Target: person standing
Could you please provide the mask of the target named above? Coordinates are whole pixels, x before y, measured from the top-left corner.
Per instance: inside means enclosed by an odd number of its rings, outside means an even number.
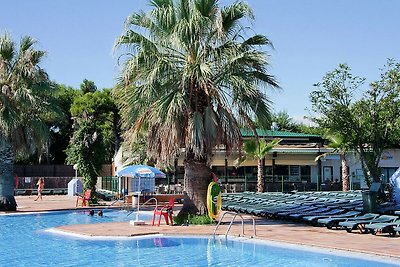
[[[38,186],[37,192],[38,190],[38,195],[36,199],[33,201],[37,201],[40,197],[40,200],[42,200],[42,193],[44,186],[44,178],[39,178],[39,179],[36,185]]]

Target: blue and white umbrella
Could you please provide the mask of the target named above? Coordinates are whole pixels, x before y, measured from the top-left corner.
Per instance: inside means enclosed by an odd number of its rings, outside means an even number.
[[[157,169],[153,167],[145,165],[131,165],[125,167],[121,170],[117,172],[117,176],[122,177],[138,178],[138,193],[137,191],[138,197],[137,205],[136,222],[144,223],[141,221],[139,221],[139,212],[140,206],[139,202],[141,191],[141,178],[164,178],[166,177],[165,173],[164,173]]]
[[[164,178],[167,176],[163,172],[153,167],[145,165],[131,165],[125,167],[121,170],[117,172],[117,176],[132,177],[149,177],[160,178]]]

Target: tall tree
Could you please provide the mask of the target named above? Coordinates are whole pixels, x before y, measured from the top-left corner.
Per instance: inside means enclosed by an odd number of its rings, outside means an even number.
[[[119,121],[119,111],[111,97],[110,90],[106,90],[91,92],[82,91],[74,100],[70,109],[71,115],[74,119],[74,132],[66,151],[67,155],[67,162],[71,164],[76,164],[79,172],[83,177],[85,190],[90,188],[94,192],[97,179],[102,164],[111,161],[119,147],[120,140]]]
[[[46,73],[40,66],[41,61],[45,55],[45,51],[35,50],[35,40],[28,36],[22,38],[18,49],[16,44],[8,34],[3,34],[0,38],[0,127],[0,210],[16,210],[16,202],[13,196],[14,182],[13,167],[14,159],[17,152],[20,155],[28,155],[34,153],[41,153],[45,148],[50,132],[47,124],[49,117],[53,116],[57,107],[52,94],[54,88],[50,82]]]
[[[85,94],[90,92],[92,93],[96,92],[97,88],[97,87],[94,82],[86,79],[85,78],[81,84],[80,83],[80,88],[84,95]]]
[[[75,125],[76,129],[68,147],[66,150],[67,158],[67,162],[70,164],[76,165],[78,172],[82,175],[84,187],[86,189],[91,189],[94,193],[97,180],[98,174],[102,164],[104,163],[104,155],[105,157],[103,139],[101,131],[96,122],[92,117],[86,117],[75,121]]]
[[[329,140],[329,144],[328,147],[332,148],[332,152],[322,154],[317,157],[316,160],[318,160],[321,158],[333,153],[339,153],[340,155],[341,165],[342,187],[342,191],[346,192],[347,191],[349,190],[349,182],[348,167],[346,153],[350,150],[349,148],[350,146],[344,142],[342,137],[338,135],[327,135],[327,139]]]
[[[90,117],[95,120],[102,133],[105,151],[105,158],[107,162],[111,162],[113,157],[118,150],[120,145],[120,119],[119,110],[111,95],[111,92],[108,88],[100,91],[90,92],[77,96],[71,106],[71,116],[78,119],[85,117]]]
[[[128,139],[144,125],[149,128],[149,155],[163,162],[169,162],[178,156],[184,147],[184,186],[190,200],[185,202],[181,214],[188,212],[205,212],[207,185],[211,180],[210,161],[213,149],[218,145],[224,145],[227,151],[240,148],[242,139],[238,125],[248,126],[255,131],[253,119],[257,119],[263,127],[268,127],[270,120],[270,103],[262,88],[278,86],[273,76],[267,73],[268,62],[266,52],[260,48],[272,45],[264,35],[251,35],[243,23],[245,19],[254,20],[252,10],[246,3],[239,1],[228,6],[220,7],[217,0],[154,0],[150,2],[153,8],[147,13],[140,11],[131,15],[126,21],[125,33],[116,41],[116,47],[128,49],[115,93],[120,102],[123,123],[126,130],[125,139]]]
[[[71,87],[60,84],[56,84],[55,95],[60,104],[60,107],[66,119],[57,121],[53,123],[51,129],[54,133],[52,137],[51,144],[49,150],[49,163],[56,164],[64,164],[66,160],[66,156],[65,151],[73,134],[73,121],[72,116],[70,110],[72,104],[74,100],[78,95],[79,91]]]
[[[388,60],[387,66],[383,69],[380,79],[370,84],[370,88],[366,90],[362,91],[360,87],[364,82],[364,78],[357,77],[352,75],[348,66],[343,64],[333,71],[326,74],[323,79],[322,83],[318,84],[319,89],[312,92],[310,97],[313,109],[319,115],[313,119],[323,128],[332,133],[340,135],[343,139],[344,143],[349,144],[349,148],[357,152],[360,157],[365,178],[368,185],[373,181],[380,181],[381,171],[379,167],[379,162],[383,151],[396,143],[400,135],[400,121],[398,115],[400,112],[400,65],[392,60]]]
[[[263,192],[264,188],[263,173],[263,166],[262,162],[271,150],[277,145],[278,145],[281,139],[275,139],[267,143],[264,139],[257,140],[253,139],[244,141],[244,151],[245,155],[243,157],[239,158],[237,164],[239,165],[248,159],[253,158],[257,160],[257,165],[258,169],[257,174],[257,192]]]
[[[273,115],[273,121],[277,123],[279,129],[283,131],[295,132],[299,132],[300,130],[300,128],[297,123],[293,121],[293,120],[286,111],[281,111],[274,114]]]

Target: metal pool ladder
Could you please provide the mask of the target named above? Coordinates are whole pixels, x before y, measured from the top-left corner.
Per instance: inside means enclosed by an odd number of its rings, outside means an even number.
[[[149,199],[140,206],[141,209],[144,205],[145,205],[149,203],[149,202],[153,200],[155,201],[156,209],[158,206],[158,202],[157,198],[153,197]],[[138,209],[135,209],[131,211],[125,216],[128,216],[132,214],[133,212],[137,210]]]
[[[213,236],[215,239],[216,232],[219,227],[220,226],[222,221],[226,214],[234,215],[233,216],[227,230],[225,234],[225,238],[227,238],[227,236],[231,228],[233,223],[237,216],[239,216],[241,220],[242,230],[242,236],[244,236],[244,221],[243,214],[242,214],[235,212],[225,212],[221,217],[217,225],[214,230]],[[256,225],[253,216],[250,218],[252,219],[253,227],[253,231],[254,235],[250,237],[252,238],[256,236]],[[239,235],[240,237],[240,234]]]

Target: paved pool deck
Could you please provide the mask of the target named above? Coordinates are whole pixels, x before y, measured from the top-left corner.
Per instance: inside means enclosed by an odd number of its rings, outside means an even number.
[[[358,252],[398,259],[400,264],[400,236],[390,237],[386,234],[379,234],[375,236],[370,234],[361,234],[357,232],[349,233],[343,230],[330,230],[324,227],[314,227],[303,224],[283,221],[270,220],[262,218],[256,218],[256,229],[257,233],[255,238],[265,240],[318,247],[346,251]],[[134,226],[127,222],[105,223],[61,226],[56,229],[68,233],[77,234],[89,237],[98,236],[104,237],[115,236],[122,236],[126,237],[139,236],[154,234],[179,235],[212,235],[216,225],[194,226],[195,225],[186,226],[167,226],[164,221],[161,226],[151,226],[151,222],[147,221],[145,225],[141,226]],[[54,210],[75,209],[76,198],[64,196],[44,196],[42,201],[34,201],[35,196],[17,196],[18,212],[50,211]],[[254,234],[250,216],[244,216],[245,226],[245,237],[249,237]],[[241,232],[241,225],[239,221],[233,225],[229,235],[238,236]],[[217,234],[224,235],[229,225],[225,224],[218,229]],[[230,221],[232,215],[226,215],[226,221]],[[94,207],[95,210],[100,207]]]

